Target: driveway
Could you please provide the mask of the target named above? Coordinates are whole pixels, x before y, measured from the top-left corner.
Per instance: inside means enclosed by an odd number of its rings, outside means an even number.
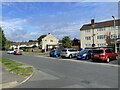
[[[19,88],[118,88],[118,67],[114,67],[109,65],[104,64],[104,65],[95,64],[79,62],[75,62],[71,60],[71,61],[67,59],[63,59],[53,58],[43,57],[27,56],[23,55],[19,56],[15,55],[10,55],[4,52],[3,55],[5,57],[29,64],[35,67],[36,69],[36,71],[32,78],[30,79],[26,82],[16,87]]]

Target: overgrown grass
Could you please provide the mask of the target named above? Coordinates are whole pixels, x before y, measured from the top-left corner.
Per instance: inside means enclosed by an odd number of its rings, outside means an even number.
[[[24,77],[26,77],[30,75],[33,71],[33,68],[32,67],[22,63],[18,62],[14,60],[10,60],[10,59],[4,57],[0,57],[0,60],[5,67],[7,71],[8,70],[10,72],[15,73]]]

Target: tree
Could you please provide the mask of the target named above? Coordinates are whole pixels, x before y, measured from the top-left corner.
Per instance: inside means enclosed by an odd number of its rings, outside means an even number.
[[[69,36],[65,36],[62,40],[62,42],[63,46],[68,48],[71,47],[71,43],[70,38]]]
[[[2,45],[2,50],[5,50],[6,38],[3,31],[1,27],[0,28],[0,33],[1,35],[0,36],[3,36],[1,37],[0,38],[1,38],[1,42],[0,42]]]
[[[110,32],[108,36],[107,34],[105,41],[106,39],[107,46],[114,46],[113,41],[114,43],[115,39],[112,39],[110,36]]]
[[[38,40],[38,44],[40,44],[40,43],[45,36],[46,38],[46,35],[42,35],[36,40]]]
[[[80,46],[80,40],[75,38],[72,40],[72,46]]]
[[[10,43],[11,42],[7,40],[4,34],[4,32],[0,26],[0,49],[4,50],[9,47]]]

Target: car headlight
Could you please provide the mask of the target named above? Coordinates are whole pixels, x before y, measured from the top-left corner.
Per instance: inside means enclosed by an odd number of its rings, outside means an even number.
[[[86,56],[88,54],[83,54],[83,56]]]

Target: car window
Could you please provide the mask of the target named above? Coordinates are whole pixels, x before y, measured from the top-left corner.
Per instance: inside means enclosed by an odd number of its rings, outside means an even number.
[[[73,52],[77,52],[77,50],[72,49],[70,50],[67,51]]]
[[[93,50],[92,53],[96,54],[100,54],[103,53],[103,50]]]
[[[68,50],[63,50],[61,51],[66,52]]]
[[[93,51],[89,50],[88,53],[91,53]]]
[[[107,53],[111,53],[111,51],[112,50],[108,49],[104,51]]]

